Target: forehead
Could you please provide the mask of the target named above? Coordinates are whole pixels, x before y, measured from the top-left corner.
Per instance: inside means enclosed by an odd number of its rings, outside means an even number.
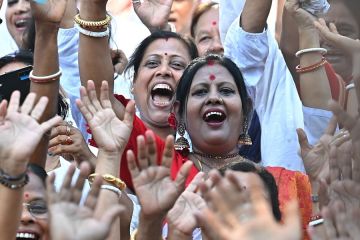
[[[40,198],[45,199],[46,193],[45,187],[40,178],[36,175],[30,172],[29,173],[29,183],[25,185],[24,189],[24,193],[25,195],[27,194],[29,198],[29,200],[36,198]]]
[[[144,58],[150,55],[162,55],[165,53],[168,55],[175,55],[181,57],[190,61],[190,56],[188,52],[188,50],[184,43],[177,39],[173,38],[169,38],[165,39],[158,39],[152,42],[147,48],[144,54]]]
[[[192,85],[198,84],[201,83],[209,83],[213,82],[215,83],[226,82],[230,83],[235,84],[235,80],[234,79],[230,72],[223,66],[215,63],[214,65],[206,65],[202,67],[198,70],[194,76],[192,83]]]
[[[218,29],[219,19],[219,12],[218,5],[214,5],[216,6],[213,6],[207,11],[202,14],[199,18],[197,23],[195,27],[195,33],[197,33],[201,31],[207,30],[214,27]]]

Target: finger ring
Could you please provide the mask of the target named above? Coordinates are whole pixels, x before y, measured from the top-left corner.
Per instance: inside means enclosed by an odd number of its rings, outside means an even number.
[[[69,136],[70,134],[70,132],[71,130],[69,126],[66,126],[66,135]]]
[[[72,144],[73,142],[72,138],[69,136],[68,136],[65,141],[65,144],[68,145]]]

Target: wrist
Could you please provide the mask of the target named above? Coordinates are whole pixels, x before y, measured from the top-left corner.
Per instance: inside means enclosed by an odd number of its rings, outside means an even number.
[[[1,168],[4,172],[10,176],[14,177],[24,173],[26,170],[27,172],[27,162],[29,161],[20,162],[22,163],[16,163],[18,162],[14,160],[9,158],[6,162],[1,164]]]
[[[91,1],[81,1],[80,6],[81,4],[80,13],[80,17],[82,20],[91,21],[100,21],[105,19],[106,15],[106,1],[105,3],[101,2],[102,3]]]
[[[151,215],[153,216],[145,215],[141,210],[139,220],[139,226],[137,234],[136,240],[148,239],[149,236],[152,236],[152,239],[162,239],[162,225],[164,218],[163,216],[157,216]]]

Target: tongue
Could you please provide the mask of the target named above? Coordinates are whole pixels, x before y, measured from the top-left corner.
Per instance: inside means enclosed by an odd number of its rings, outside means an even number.
[[[153,99],[155,102],[166,103],[170,102],[170,98],[168,96],[160,95],[155,95],[154,94]]]

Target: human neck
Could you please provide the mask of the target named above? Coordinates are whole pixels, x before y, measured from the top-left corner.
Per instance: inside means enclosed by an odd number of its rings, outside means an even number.
[[[160,138],[165,140],[168,135],[174,135],[175,132],[174,131],[171,127],[162,127],[153,125],[146,122],[144,122],[147,128],[148,128],[153,131],[156,135],[160,137]]]

